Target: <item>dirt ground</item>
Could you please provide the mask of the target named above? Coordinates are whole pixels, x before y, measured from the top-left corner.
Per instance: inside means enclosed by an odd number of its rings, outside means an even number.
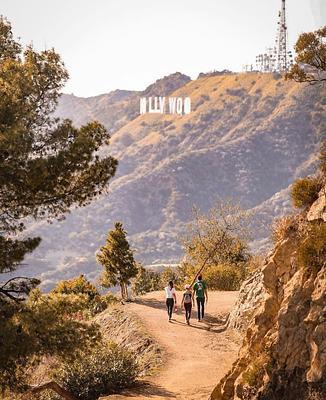
[[[184,319],[184,313],[178,308],[178,312],[174,314],[172,322],[169,323],[165,307],[164,292],[153,292],[139,298],[126,306],[140,318],[151,335],[158,341],[164,352],[164,361],[162,366],[156,374],[141,381],[137,388],[118,395],[107,396],[100,398],[109,400],[130,398],[135,400],[142,399],[179,399],[190,400],[207,399],[214,387],[229,369],[236,357],[240,342],[238,334],[233,331],[224,329],[224,320],[226,315],[232,307],[237,297],[237,292],[210,292],[204,321],[197,323],[196,310],[192,312],[191,326],[186,325]],[[177,293],[178,307],[181,300],[181,294]]]

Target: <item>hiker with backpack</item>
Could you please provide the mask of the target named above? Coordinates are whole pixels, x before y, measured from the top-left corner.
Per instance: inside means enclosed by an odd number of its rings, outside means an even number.
[[[204,317],[204,315],[205,299],[207,304],[208,300],[208,295],[206,282],[203,280],[201,275],[199,275],[195,284],[194,285],[193,290],[196,297],[197,304],[198,322],[200,322]]]
[[[190,325],[190,321],[192,306],[194,302],[193,299],[193,294],[191,290],[191,286],[189,285],[185,285],[185,291],[183,294],[183,296],[181,306],[181,310],[184,306],[185,311],[185,315],[186,321],[187,324]]]
[[[173,281],[169,281],[168,285],[169,286],[165,287],[166,303],[166,305],[168,314],[169,322],[171,322],[174,305],[176,308],[177,303],[176,292],[174,286]]]

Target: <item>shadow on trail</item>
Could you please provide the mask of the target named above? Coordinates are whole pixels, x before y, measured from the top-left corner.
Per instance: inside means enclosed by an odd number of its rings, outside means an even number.
[[[195,329],[204,330],[216,333],[224,332],[227,328],[226,323],[227,318],[223,317],[214,316],[206,312],[204,322],[201,322],[202,326],[195,325],[191,324],[190,327]],[[160,301],[156,299],[150,298],[138,298],[134,300],[134,303],[145,306],[153,308],[162,310],[166,310],[166,306],[164,300]],[[196,306],[192,310],[192,319],[196,322],[197,315]],[[176,323],[178,324],[188,326],[185,322],[178,321],[175,319],[173,319],[172,323]],[[181,316],[180,311],[175,315]]]
[[[126,391],[121,392],[120,394],[124,396],[128,396],[128,398],[143,396],[149,397],[161,397],[165,399],[175,399],[176,395],[160,386],[147,381],[139,381],[130,389]]]
[[[164,310],[166,309],[166,305],[164,301],[159,301],[155,299],[151,298],[145,298],[147,299],[141,298],[136,298],[134,301],[134,303],[158,309]]]

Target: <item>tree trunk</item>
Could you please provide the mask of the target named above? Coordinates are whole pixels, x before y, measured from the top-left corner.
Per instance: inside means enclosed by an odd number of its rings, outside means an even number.
[[[122,282],[121,281],[120,286],[121,298],[124,299],[124,283]]]
[[[22,396],[22,400],[26,400],[32,398],[33,395],[44,391],[50,389],[52,390],[67,400],[77,400],[74,396],[54,381],[49,381],[37,386],[35,386],[30,389]]]

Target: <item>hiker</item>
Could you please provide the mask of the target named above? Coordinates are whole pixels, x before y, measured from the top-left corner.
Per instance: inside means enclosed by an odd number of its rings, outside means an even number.
[[[187,284],[186,286],[185,284],[185,291],[183,294],[183,296],[181,306],[181,310],[184,306],[185,312],[186,323],[189,325],[190,325],[191,310],[192,310],[193,296],[191,289],[190,290],[191,286]]]
[[[196,296],[197,306],[198,318],[198,322],[200,322],[204,317],[204,312],[205,298],[206,300],[206,304],[208,301],[208,297],[207,286],[205,282],[202,278],[202,275],[199,275],[195,284],[193,288],[193,290]]]
[[[169,286],[165,287],[166,301],[166,305],[169,319],[169,323],[170,322],[172,318],[172,314],[174,306],[178,305],[177,304],[176,292],[173,283],[173,281],[169,281],[168,285]]]

